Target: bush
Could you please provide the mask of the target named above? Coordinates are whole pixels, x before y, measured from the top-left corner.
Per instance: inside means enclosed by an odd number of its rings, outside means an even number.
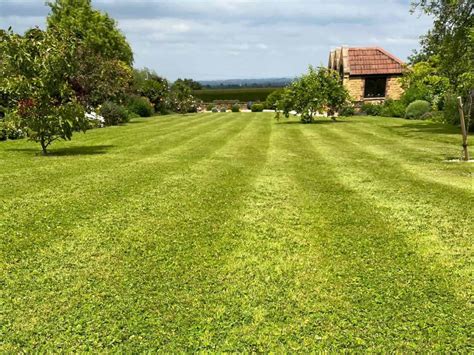
[[[431,106],[429,102],[422,100],[416,100],[408,105],[406,109],[405,116],[405,118],[410,119],[419,119],[425,114],[431,111]]]
[[[153,106],[150,102],[148,98],[144,97],[137,96],[133,96],[129,98],[128,103],[127,109],[131,112],[133,112],[137,114],[141,117],[149,117],[153,114],[154,110]]]
[[[217,107],[216,107],[214,107],[210,110],[214,113],[220,112],[219,111]]]
[[[220,112],[226,112],[227,111],[225,107],[222,107],[220,110]]]
[[[18,116],[11,114],[5,116],[6,119],[0,120],[0,142],[8,139],[13,140],[24,138],[27,135],[22,130],[18,128],[19,126]]]
[[[101,116],[103,116],[105,125],[108,126],[116,125],[130,121],[129,120],[129,112],[122,106],[110,101],[105,101],[102,105],[100,109]]]
[[[262,112],[264,109],[264,105],[259,103],[256,103],[251,106],[251,111],[254,112]]]
[[[211,110],[215,107],[214,106],[213,104],[209,104],[206,106],[206,110],[209,111],[213,111]]]
[[[140,116],[134,112],[132,112],[128,111],[128,119],[140,118]]]
[[[379,104],[365,103],[364,103],[361,108],[361,110],[364,114],[372,116],[376,116],[380,115],[382,110],[383,106]]]
[[[428,112],[424,114],[419,118],[422,120],[428,120],[436,122],[444,122],[444,115],[443,111],[431,111],[433,112]]]
[[[347,117],[352,116],[355,114],[355,109],[353,105],[352,104],[348,104],[348,105],[343,106],[339,112],[339,116],[343,116]]]
[[[234,112],[240,112],[240,106],[238,104],[234,104],[233,106],[232,104],[231,111]]]
[[[406,106],[402,101],[398,100],[387,99],[384,103],[382,108],[381,111],[380,115],[386,117],[403,117],[405,116]]]
[[[451,93],[449,93],[445,95],[444,102],[444,107],[443,114],[444,118],[443,121],[454,125],[459,125],[460,123],[460,118],[459,114],[457,96]]]

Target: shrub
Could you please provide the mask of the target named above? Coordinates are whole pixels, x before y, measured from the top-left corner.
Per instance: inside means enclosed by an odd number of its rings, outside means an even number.
[[[444,122],[444,115],[443,111],[431,111],[433,112],[428,112],[424,114],[419,118],[422,120],[428,120],[436,122]]]
[[[141,117],[150,117],[153,113],[154,111],[153,106],[150,102],[148,98],[144,97],[137,96],[133,96],[129,98],[128,103],[127,109],[131,112],[133,112],[137,114]]]
[[[209,104],[206,106],[206,110],[209,111],[213,111],[211,110],[215,107],[214,106],[213,104]]]
[[[88,119],[89,123],[89,128],[99,128],[104,126],[105,124],[105,120],[103,116],[99,115],[95,112],[91,111],[93,112],[88,113],[88,112],[85,113],[85,117]]]
[[[238,104],[234,104],[233,106],[232,104],[231,111],[234,112],[240,112],[240,106]]]
[[[129,112],[122,106],[110,101],[105,101],[102,105],[100,109],[101,116],[103,116],[105,125],[108,126],[116,125],[130,121],[129,120]]]
[[[459,114],[457,96],[451,93],[449,93],[445,95],[444,102],[444,107],[443,114],[444,118],[443,121],[454,125],[459,125],[460,123],[460,118]]]
[[[211,111],[214,113],[220,112],[219,111],[217,107],[213,107]]]
[[[381,111],[380,115],[386,117],[403,117],[405,116],[406,106],[402,101],[398,100],[387,99],[384,103],[382,108]]]
[[[361,110],[364,114],[372,116],[376,116],[380,115],[383,107],[379,104],[368,103],[364,103],[361,108]]]
[[[429,102],[422,100],[416,100],[408,105],[406,109],[405,116],[405,118],[410,119],[419,119],[423,115],[426,113],[431,111],[431,106]]]
[[[355,114],[355,109],[353,105],[352,104],[348,104],[344,106],[343,106],[339,112],[339,116],[343,116],[347,117],[352,116]]]
[[[128,119],[131,120],[129,119],[139,118],[140,116],[134,112],[132,112],[128,111]]]
[[[222,107],[220,110],[220,112],[226,112],[227,111],[225,107]]]
[[[262,112],[264,109],[264,105],[259,103],[256,103],[251,106],[251,111],[254,112]]]
[[[19,119],[16,115],[10,114],[6,115],[4,120],[0,120],[0,142],[8,139],[13,140],[24,138],[27,134],[19,128]]]

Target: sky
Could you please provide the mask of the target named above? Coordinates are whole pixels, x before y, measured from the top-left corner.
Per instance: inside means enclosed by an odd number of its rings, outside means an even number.
[[[306,71],[308,65],[327,65],[329,50],[341,45],[356,46],[380,46],[404,60],[418,47],[419,36],[427,32],[432,23],[431,18],[410,13],[410,0],[200,0],[92,0],[92,5],[117,20],[119,29],[125,34],[134,51],[135,67],[146,67],[171,80],[184,77],[203,80],[247,78],[295,77]],[[0,0],[0,28],[7,29],[10,25],[15,32],[23,33],[25,29],[35,26],[44,27],[49,8],[45,4],[45,0]]]

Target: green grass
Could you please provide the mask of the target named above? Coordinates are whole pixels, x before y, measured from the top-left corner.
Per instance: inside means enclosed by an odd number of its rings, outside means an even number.
[[[274,91],[282,88],[274,87],[269,87],[265,88],[250,88],[228,89],[209,89],[195,90],[193,95],[197,97],[205,102],[212,102],[216,100],[236,100],[240,102],[246,102],[265,101],[268,95]]]
[[[146,351],[301,351],[316,350],[472,352],[473,317],[469,299],[472,295],[473,196],[473,164],[445,163],[446,158],[460,156],[460,135],[457,128],[433,123],[397,119],[357,117],[338,122],[322,121],[316,124],[276,123],[271,114],[234,114],[229,113],[158,117],[137,120],[125,126],[99,129],[76,135],[72,142],[54,144],[51,157],[40,157],[38,145],[24,141],[0,142],[0,259],[1,265],[0,352],[87,351],[141,352]]]

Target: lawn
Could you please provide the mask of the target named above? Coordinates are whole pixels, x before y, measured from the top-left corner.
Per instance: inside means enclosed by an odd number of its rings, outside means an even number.
[[[306,126],[295,121],[277,123],[269,113],[216,113],[139,119],[125,126],[99,129],[76,135],[72,142],[54,144],[49,157],[38,156],[39,146],[26,141],[0,142],[0,352],[109,350],[114,352],[169,351],[306,351],[310,350],[435,351],[472,351],[472,256],[474,212],[473,164],[447,163],[445,159],[460,156],[460,135],[457,128],[433,123],[385,118],[356,117],[339,122],[324,121]]]

